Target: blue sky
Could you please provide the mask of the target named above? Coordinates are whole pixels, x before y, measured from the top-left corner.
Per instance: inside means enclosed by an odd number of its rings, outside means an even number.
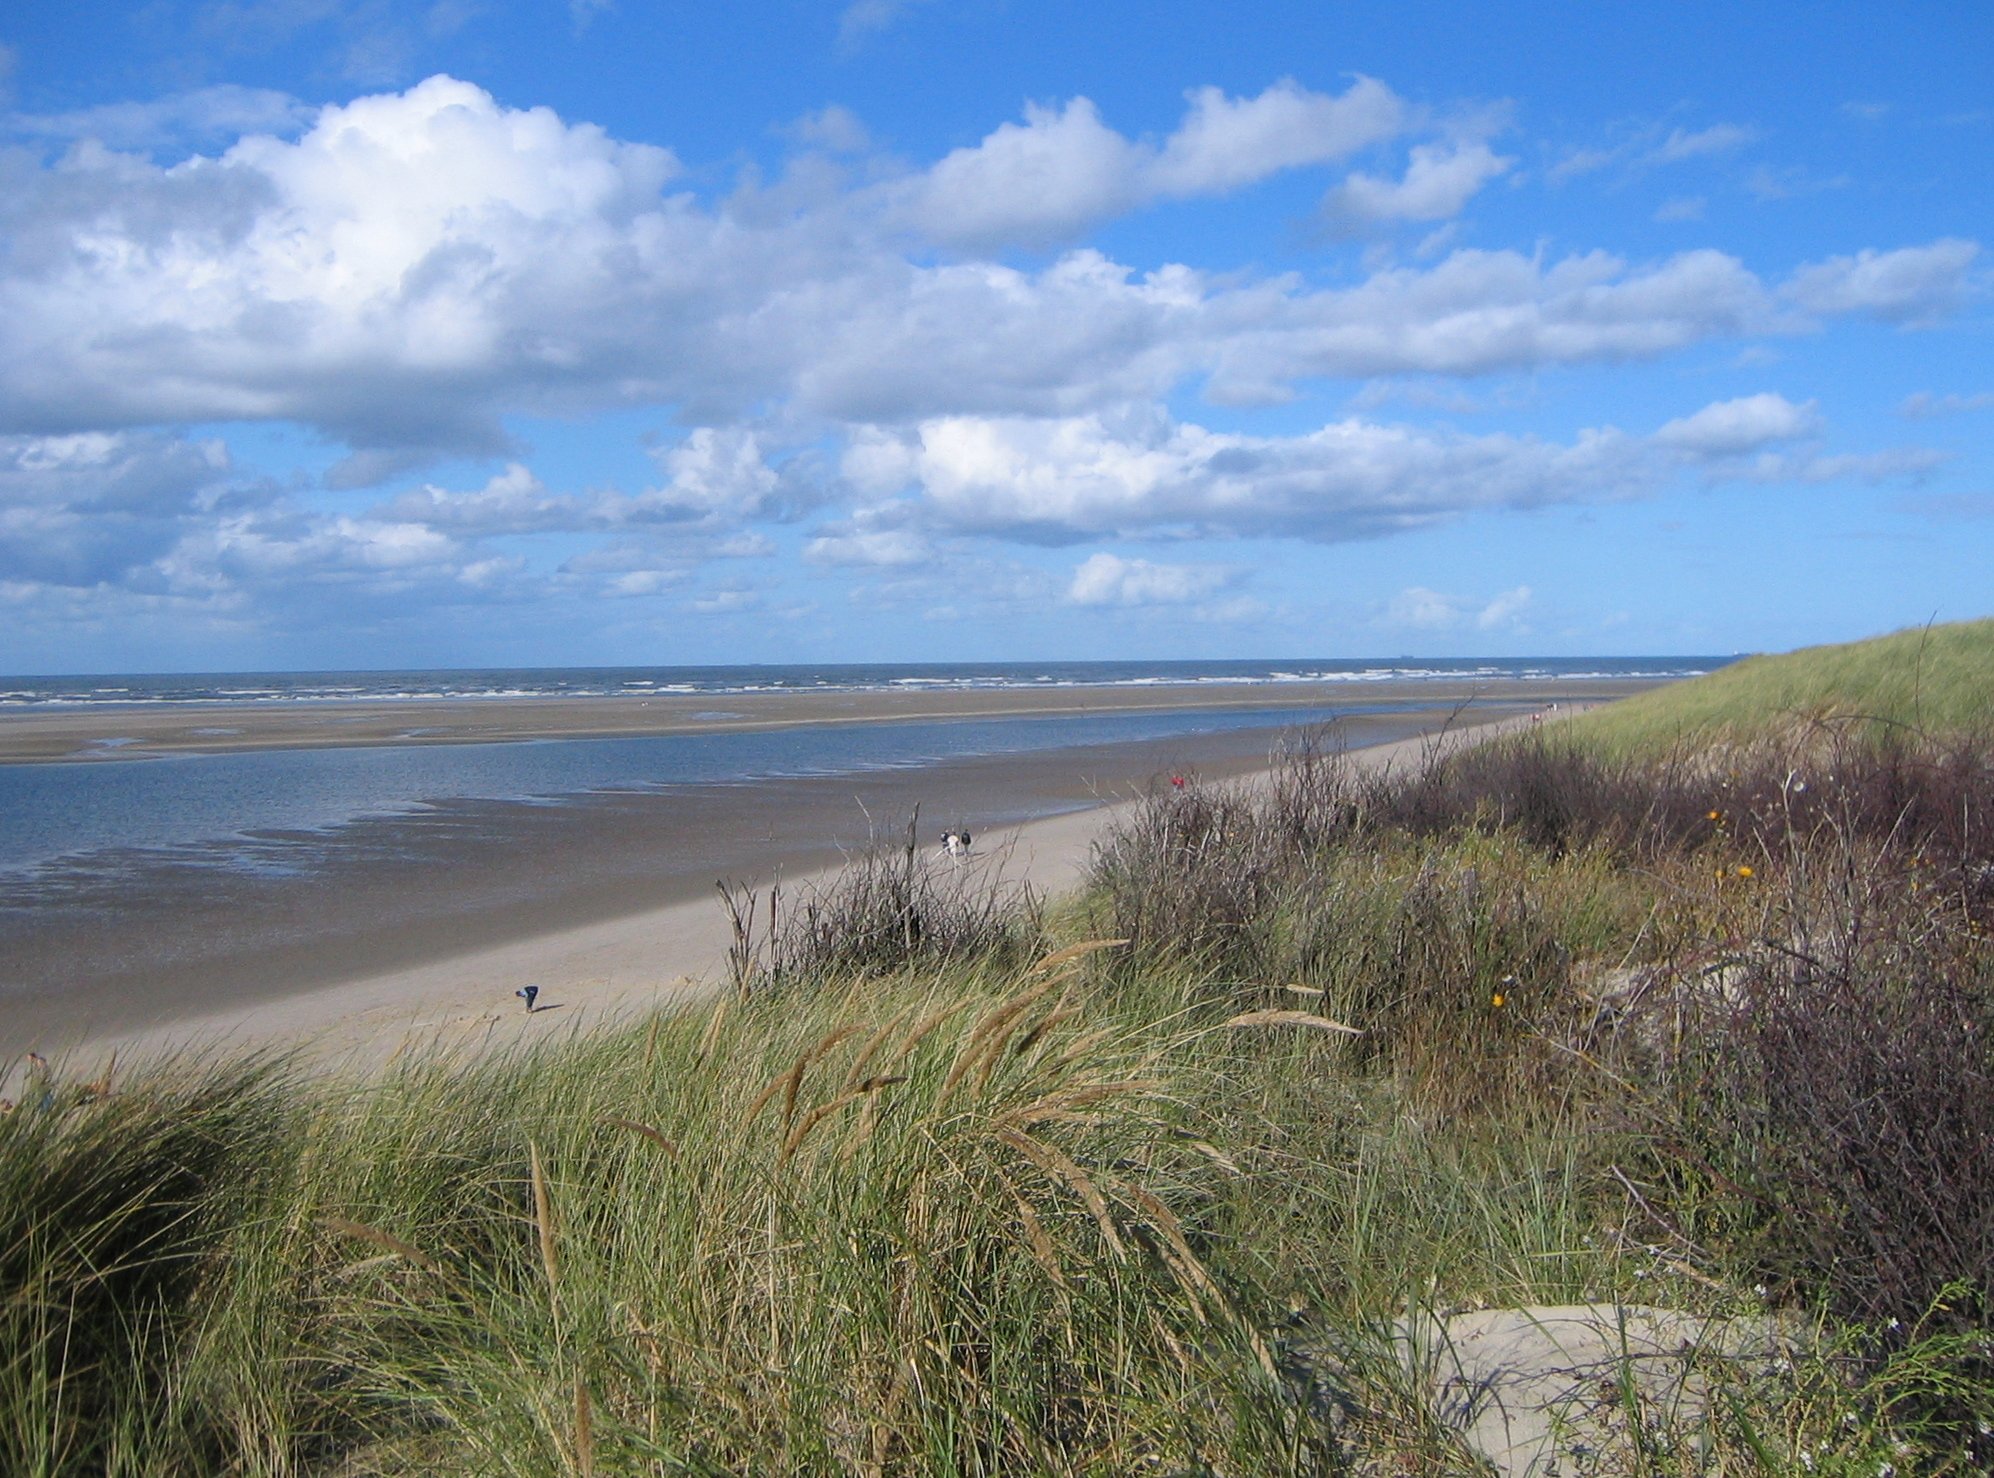
[[[634,0],[160,0],[130,6],[25,2],[0,17],[0,670],[28,672],[304,667],[1295,655],[1700,653],[1796,647],[1994,610],[1994,10],[1973,3],[1624,7],[1525,4],[1054,5],[1010,0],[635,5]]]

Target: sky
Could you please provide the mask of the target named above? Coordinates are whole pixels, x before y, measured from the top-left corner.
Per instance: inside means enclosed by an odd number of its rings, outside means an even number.
[[[1727,653],[1788,648],[1994,613],[1994,10],[1985,0],[1636,6],[1348,0],[1240,5],[1014,0],[416,0],[17,0],[0,15],[0,671],[24,673],[685,663]]]

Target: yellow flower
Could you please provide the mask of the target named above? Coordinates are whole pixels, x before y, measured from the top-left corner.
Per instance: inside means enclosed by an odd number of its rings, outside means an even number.
[[[1502,1008],[1506,1003],[1506,997],[1502,992],[1497,992],[1492,995],[1491,1002],[1493,1007],[1498,1008]]]
[[[1707,814],[1707,819],[1714,822],[1722,819],[1722,811],[1717,809],[1712,809]]]
[[[1742,879],[1750,879],[1754,874],[1753,869],[1747,865],[1741,865],[1736,868],[1736,875]]]

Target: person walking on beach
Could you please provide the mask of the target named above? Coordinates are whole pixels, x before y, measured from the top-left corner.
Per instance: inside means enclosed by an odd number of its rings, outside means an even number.
[[[53,1109],[55,1105],[53,1070],[47,1059],[38,1052],[30,1050],[27,1054],[27,1070],[22,1100],[24,1104],[32,1102],[34,1106],[44,1111]]]

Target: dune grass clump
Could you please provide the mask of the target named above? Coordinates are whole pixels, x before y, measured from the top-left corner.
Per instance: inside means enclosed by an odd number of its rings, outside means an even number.
[[[555,1470],[577,1464],[584,1441],[603,1470],[804,1471],[1063,1471],[1091,1460],[1122,1472],[1152,1461],[1289,1441],[1265,1351],[1199,1257],[1186,1228],[1216,1171],[1184,1141],[1147,1050],[1116,1030],[1083,1029],[1063,961],[1017,978],[941,994],[912,983],[808,1002],[767,998],[590,1048],[586,1092],[520,1103],[527,1064],[480,1074],[470,1091],[512,1103],[518,1151],[487,1169],[512,1234],[480,1247],[457,1218],[406,1231],[424,1261],[382,1263],[376,1295],[397,1317],[366,1359],[395,1409],[439,1424],[393,1439],[402,1459],[498,1466],[531,1452]]]
[[[1439,1106],[1494,1106],[1542,1073],[1541,1030],[1575,1009],[1574,966],[1605,954],[1636,931],[1644,908],[1602,842],[1573,834],[1557,849],[1531,845],[1487,791],[1459,787],[1435,764],[1401,777],[1360,770],[1311,737],[1299,740],[1264,786],[1160,787],[1097,845],[1094,869],[1095,929],[1131,939],[1127,968],[1185,971],[1217,1002],[1303,1005],[1361,1030],[1346,1052],[1354,1065],[1387,1066]],[[1544,757],[1518,749],[1518,764],[1537,765]],[[1574,765],[1571,784],[1589,784],[1589,773]]]
[[[205,1335],[197,1310],[224,1267],[235,1229],[255,1215],[257,1162],[282,1153],[294,1123],[274,1068],[253,1062],[233,1065],[190,1064],[170,1081],[142,1078],[120,1088],[114,1079],[79,1086],[35,1063],[23,1080],[22,1100],[0,1122],[0,1308],[0,1468],[20,1473],[104,1471],[143,1447],[143,1432],[186,1422],[181,1382]]]
[[[32,1248],[93,1234],[91,1249],[12,1276],[43,1299],[9,1306],[41,1342],[16,1344],[0,1464],[9,1473],[824,1472],[1334,1471],[1332,1439],[1281,1365],[1258,1292],[1214,1268],[1205,1224],[1231,1170],[1185,1085],[1204,1035],[1186,1023],[1154,1025],[1153,1006],[1088,1000],[1094,950],[1082,945],[1027,964],[753,995],[637,1028],[467,1065],[415,1056],[372,1083],[287,1079],[277,1145],[242,1124],[214,1135],[198,1217],[175,1188],[176,1241],[149,1230],[121,1258],[141,1281],[106,1280],[95,1251],[126,1224],[119,1204],[64,1195],[60,1168],[99,1144],[96,1115],[156,1097],[155,1077],[135,1074],[112,1105],[22,1109],[6,1121],[16,1236]],[[147,1160],[132,1154],[104,1169],[112,1185]]]

